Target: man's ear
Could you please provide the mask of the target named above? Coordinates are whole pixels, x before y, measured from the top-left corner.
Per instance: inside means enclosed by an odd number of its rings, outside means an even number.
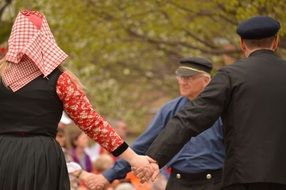
[[[240,48],[244,51],[247,49],[246,46],[245,42],[241,37],[240,40]]]
[[[275,37],[272,43],[271,48],[271,49],[275,51],[278,47],[279,45],[280,39],[278,35],[276,36]]]
[[[210,77],[204,76],[204,81],[206,87],[209,83],[211,79]]]

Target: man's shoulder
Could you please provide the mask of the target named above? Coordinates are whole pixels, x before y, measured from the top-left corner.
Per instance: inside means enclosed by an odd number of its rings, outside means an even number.
[[[261,66],[261,60],[263,60],[265,62],[273,62],[282,63],[286,64],[286,60],[285,60],[274,54],[259,54],[255,56],[251,56],[246,58],[242,58],[238,60],[232,64],[228,65],[225,66],[220,69],[221,72],[230,73],[234,71],[242,70],[248,68],[262,67]]]
[[[164,104],[164,106],[168,106],[166,107],[170,106],[173,106],[181,103],[185,103],[188,102],[188,98],[184,96],[180,96],[178,97],[173,99]]]
[[[186,104],[188,102],[188,98],[183,96],[179,96],[179,97],[173,99],[164,104],[161,108],[161,110],[167,110],[165,109],[172,110],[179,106],[179,107]]]
[[[227,74],[228,75],[233,72],[235,71],[236,72],[238,70],[242,70],[250,64],[248,64],[249,60],[246,58],[242,58],[244,59],[240,59],[236,61],[232,64],[224,66],[221,68],[220,68],[218,72]]]

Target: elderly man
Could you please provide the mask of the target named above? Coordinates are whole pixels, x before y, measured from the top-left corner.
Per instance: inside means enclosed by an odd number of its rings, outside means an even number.
[[[168,123],[166,127],[160,134],[150,147],[146,154],[155,159],[161,167],[166,164],[181,148],[192,137],[198,135],[209,127],[220,116],[222,116],[226,149],[226,155],[224,168],[223,185],[224,190],[286,190],[286,150],[285,146],[286,142],[286,129],[285,125],[286,121],[286,89],[285,85],[286,77],[286,61],[278,57],[274,52],[278,48],[279,40],[277,33],[280,28],[279,22],[268,16],[257,16],[238,24],[237,31],[241,38],[241,48],[247,58],[237,61],[235,64],[227,66],[221,69],[202,93],[196,100],[190,103],[177,113]]]
[[[195,138],[189,141],[168,165],[171,169],[171,174],[167,184],[167,190],[187,190],[191,189],[196,190],[216,190],[220,189],[221,185],[222,168],[224,159],[224,153],[223,136],[221,120],[219,118],[217,121],[209,125],[211,128]],[[138,154],[144,154],[157,136],[165,127],[170,118],[174,116],[176,112],[183,108],[187,104],[195,99],[200,94],[210,81],[210,73],[212,69],[212,65],[208,60],[201,58],[194,57],[190,58],[185,58],[180,61],[180,65],[176,71],[176,74],[179,86],[181,96],[170,101],[161,108],[147,129],[136,141],[132,147]],[[122,160],[118,160],[113,167],[113,168],[105,172],[95,180],[99,183],[97,184],[111,182],[115,179],[124,178],[130,170],[130,165],[126,162]]]

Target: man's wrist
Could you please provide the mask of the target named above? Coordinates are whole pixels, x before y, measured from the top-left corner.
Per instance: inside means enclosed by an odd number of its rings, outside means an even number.
[[[81,170],[78,170],[74,176],[78,179],[80,179],[80,178],[83,173],[83,169],[79,169]]]
[[[116,175],[114,170],[110,169],[107,170],[102,173],[102,174],[107,180],[110,184],[111,183],[116,179]]]

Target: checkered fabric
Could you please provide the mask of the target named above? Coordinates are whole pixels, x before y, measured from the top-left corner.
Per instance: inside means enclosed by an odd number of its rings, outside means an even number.
[[[42,74],[45,78],[48,75],[57,67],[67,58],[67,54],[60,49],[57,45],[53,35],[49,27],[45,16],[38,12],[34,11],[21,11],[16,18],[12,30],[10,37],[8,41],[8,51],[6,55],[6,61],[12,63],[11,67],[7,68],[5,72],[2,77],[6,85],[10,87],[14,92],[18,90]]]

